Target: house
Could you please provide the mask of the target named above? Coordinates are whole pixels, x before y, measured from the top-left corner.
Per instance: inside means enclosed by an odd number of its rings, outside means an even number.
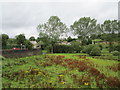
[[[36,49],[42,48],[40,47],[42,46],[35,41],[29,41],[33,44],[33,48]]]
[[[66,41],[62,41],[64,42],[59,43],[59,45],[71,45],[71,43]]]
[[[76,42],[82,43],[82,41],[80,40],[76,40]]]

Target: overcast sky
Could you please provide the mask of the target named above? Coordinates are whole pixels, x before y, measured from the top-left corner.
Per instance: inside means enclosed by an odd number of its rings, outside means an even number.
[[[118,1],[120,0],[103,0],[105,1],[100,0],[94,1],[96,0],[89,0],[89,2],[80,0],[80,2],[79,2],[72,0],[69,1],[65,0],[61,2],[49,2],[46,0],[44,1],[46,2],[14,2],[16,1],[10,2],[1,2],[0,9],[1,9],[0,18],[2,21],[0,19],[0,25],[2,32],[3,33],[7,34],[12,38],[19,34],[24,33],[28,39],[31,35],[32,36],[38,37],[38,33],[36,29],[37,25],[40,24],[47,22],[50,16],[58,16],[64,24],[65,23],[68,27],[76,20],[77,20],[82,17],[89,17],[97,19],[98,23],[103,23],[103,21],[109,19],[111,20],[118,19]]]

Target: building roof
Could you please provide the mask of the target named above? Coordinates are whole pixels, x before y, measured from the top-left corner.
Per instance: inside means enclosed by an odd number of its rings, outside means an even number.
[[[29,41],[34,45],[36,45],[38,43],[35,41]]]

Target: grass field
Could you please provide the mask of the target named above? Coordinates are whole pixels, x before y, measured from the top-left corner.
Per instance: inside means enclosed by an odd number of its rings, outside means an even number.
[[[116,60],[110,60],[93,57],[87,56],[85,56],[82,54],[77,53],[79,54],[50,54],[37,56],[33,56],[16,59],[3,59],[2,62],[2,87],[5,88],[120,88],[120,79],[118,74],[120,73],[120,62]]]

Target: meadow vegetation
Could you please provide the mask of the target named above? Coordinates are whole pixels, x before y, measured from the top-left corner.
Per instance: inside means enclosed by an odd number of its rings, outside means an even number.
[[[51,54],[39,55],[21,58],[15,59],[10,59],[2,58],[2,87],[5,88],[120,88],[120,79],[118,75],[120,71],[120,62],[117,60],[112,60],[102,59],[98,57],[100,56],[88,56],[87,54],[79,53],[71,53],[69,54],[58,53],[54,54]]]

